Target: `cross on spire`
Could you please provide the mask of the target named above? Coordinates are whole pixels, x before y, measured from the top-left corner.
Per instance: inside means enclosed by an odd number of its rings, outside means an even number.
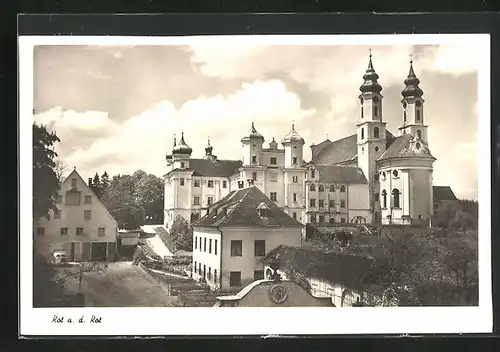
[[[373,48],[369,47],[369,57],[372,57],[372,49]]]
[[[410,60],[410,64],[413,63],[413,55],[410,51],[409,56]]]

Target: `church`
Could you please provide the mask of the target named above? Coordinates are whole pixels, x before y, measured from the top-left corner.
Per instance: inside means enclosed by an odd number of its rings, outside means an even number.
[[[410,60],[409,72],[404,82],[401,104],[401,122],[398,133],[394,134],[387,130],[383,117],[383,96],[370,52],[368,66],[364,74],[359,96],[359,115],[357,119],[357,133],[335,141],[326,140],[316,145],[311,145],[312,158],[307,163],[302,156],[305,142],[293,125],[281,140],[281,149],[273,137],[268,147],[264,147],[265,139],[252,122],[250,129],[241,139],[242,156],[240,160],[218,160],[208,139],[204,158],[191,158],[192,150],[187,144],[183,133],[178,143],[175,137],[172,152],[166,155],[167,172],[165,176],[164,225],[168,229],[179,214],[190,223],[203,216],[210,205],[222,199],[234,190],[254,186],[258,188],[292,218],[302,223],[330,224],[343,223],[408,224],[430,220],[433,214],[433,164],[435,160],[429,149],[427,137],[427,126],[424,122],[424,105],[423,92]]]

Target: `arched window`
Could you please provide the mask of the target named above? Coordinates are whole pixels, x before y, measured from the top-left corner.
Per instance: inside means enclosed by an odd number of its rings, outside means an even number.
[[[361,139],[364,139],[364,128],[362,128],[361,131]]]
[[[419,139],[423,138],[421,136],[421,130],[418,129],[416,132],[417,138]]]
[[[346,188],[343,184],[340,188],[340,192],[343,193],[346,191]]]
[[[382,196],[382,207],[385,208],[387,207],[387,194],[386,190],[383,190],[381,194]]]
[[[310,191],[315,191],[315,184],[311,184],[310,187]]]
[[[373,115],[374,117],[378,117],[378,113],[379,113],[378,109],[378,105],[374,105],[376,106],[373,106]]]
[[[374,127],[374,138],[379,138],[379,129],[378,127]]]
[[[330,185],[330,189],[329,187],[330,192],[335,192],[335,186],[334,185]]]
[[[362,105],[361,107],[361,118],[365,117],[364,116],[364,110]]]
[[[399,190],[395,188],[395,189],[392,190],[393,201],[392,202],[394,208],[400,208],[400,194]]]
[[[420,114],[420,110],[416,110],[416,121],[420,121],[420,116],[421,118]]]
[[[324,192],[324,186],[323,185],[319,185],[318,187],[318,191],[320,192]]]

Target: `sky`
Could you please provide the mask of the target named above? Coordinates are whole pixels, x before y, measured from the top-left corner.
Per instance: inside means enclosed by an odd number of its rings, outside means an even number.
[[[359,87],[368,63],[368,47],[356,45],[259,45],[241,40],[222,43],[199,40],[186,45],[138,46],[36,46],[34,50],[34,121],[56,132],[61,141],[55,149],[70,171],[75,166],[84,179],[105,171],[110,175],[129,173],[139,169],[160,176],[166,172],[165,155],[171,152],[174,133],[178,139],[183,131],[187,145],[193,148],[193,157],[202,157],[208,136],[218,159],[241,159],[240,141],[254,121],[257,130],[265,136],[265,146],[274,138],[279,142],[290,130],[293,122],[299,134],[305,139],[304,158],[310,160],[310,145],[354,134],[359,120]],[[477,199],[477,143],[478,51],[463,44],[421,46],[389,45],[372,47],[373,63],[383,89],[383,119],[392,133],[397,135],[402,121],[401,93],[409,67],[409,54],[412,54],[414,69],[424,93],[424,118],[428,128],[429,147],[436,160],[434,164],[434,185],[450,185],[459,198]]]

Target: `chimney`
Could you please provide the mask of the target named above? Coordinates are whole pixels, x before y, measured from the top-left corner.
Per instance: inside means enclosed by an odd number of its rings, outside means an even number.
[[[92,178],[88,178],[88,185],[89,187],[92,186],[93,179]]]

